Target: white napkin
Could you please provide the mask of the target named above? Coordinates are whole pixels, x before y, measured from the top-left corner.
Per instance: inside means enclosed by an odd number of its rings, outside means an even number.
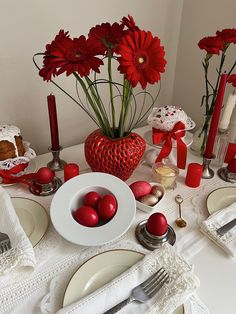
[[[33,248],[20,223],[14,208],[12,204],[11,199],[8,193],[0,186],[0,232],[5,233],[9,236],[11,243],[11,249],[1,254],[0,255],[0,275],[8,273],[13,269],[20,267],[26,267],[24,266],[35,267],[36,261]]]
[[[97,314],[103,313],[118,303],[127,298],[128,298],[132,289],[144,281],[154,273],[162,266],[166,269],[170,277],[169,283],[164,285],[160,291],[151,299],[147,303],[143,304],[136,302],[131,303],[122,309],[119,313],[157,313],[172,313],[178,306],[182,304],[195,292],[199,285],[199,280],[193,273],[192,265],[191,265],[175,252],[174,248],[168,244],[165,245],[148,254],[139,262],[107,284],[86,297],[58,311],[57,314],[71,314],[73,313],[86,314],[90,313]]]
[[[200,230],[207,236],[216,244],[221,247],[224,251],[234,257],[236,254],[236,226],[234,227],[225,234],[221,236],[216,233],[216,230],[227,223],[235,218],[236,218],[236,202],[235,202],[230,205],[229,206],[214,213],[206,220],[200,225]]]

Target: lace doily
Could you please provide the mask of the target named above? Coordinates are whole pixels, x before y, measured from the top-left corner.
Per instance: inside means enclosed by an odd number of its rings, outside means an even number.
[[[189,117],[187,115],[180,107],[176,106],[165,106],[163,107],[158,107],[160,108],[155,107],[153,108],[151,113],[148,118],[148,123],[151,127],[165,131],[171,131],[176,123],[180,122],[184,123],[185,127],[185,130],[189,130],[195,128],[195,124],[193,120]]]
[[[23,143],[25,150],[24,156],[19,156],[11,159],[7,159],[3,161],[0,161],[0,169],[5,170],[9,170],[16,166],[20,164],[29,163],[29,161],[36,157],[36,155],[35,151],[31,148],[30,147],[30,143],[26,141],[23,141]],[[24,174],[24,171],[20,172],[15,176],[20,176]]]

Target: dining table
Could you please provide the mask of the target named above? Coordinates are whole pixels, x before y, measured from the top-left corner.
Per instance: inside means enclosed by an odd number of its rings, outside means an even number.
[[[0,313],[53,313],[61,307],[64,294],[69,281],[71,277],[79,267],[89,259],[99,253],[115,249],[140,250],[141,246],[135,236],[135,229],[139,222],[148,218],[152,214],[137,209],[135,217],[128,231],[119,238],[109,243],[95,247],[83,246],[72,243],[63,238],[55,229],[50,219],[50,207],[54,194],[46,196],[39,196],[31,193],[27,185],[19,183],[12,185],[2,185],[12,198],[30,199],[42,205],[48,214],[49,224],[45,233],[38,243],[33,246],[37,262],[34,270],[13,271],[0,279]],[[236,187],[236,185],[222,180],[217,174],[217,168],[212,166],[215,173],[212,179],[201,179],[199,187],[195,188],[188,187],[185,182],[187,166],[185,170],[180,169],[175,189],[167,190],[162,203],[155,211],[161,212],[166,216],[168,223],[175,231],[176,239],[174,246],[179,254],[180,254],[193,265],[195,275],[200,279],[200,286],[197,291],[198,298],[208,309],[211,314],[236,314],[235,282],[236,278],[236,260],[207,238],[200,230],[200,225],[209,215],[207,199],[213,191],[224,188]],[[61,149],[60,158],[69,163],[78,163],[80,170],[80,176],[91,171],[85,159],[84,152],[84,143]],[[130,178],[125,182],[129,184],[138,180],[153,181],[152,167],[142,160]],[[174,199],[178,193],[183,197],[182,214],[187,223],[186,228],[179,228],[175,222],[178,216],[178,207]],[[47,165],[52,159],[51,151],[37,156],[33,161],[34,171]],[[187,156],[187,164],[194,162],[202,164],[202,158],[193,154],[188,147]],[[148,125],[135,130],[142,136],[150,129]],[[63,170],[56,171],[56,176],[63,181],[64,175]],[[216,196],[215,203],[219,201]],[[145,253],[150,252],[145,248]],[[152,148],[148,144],[147,149]]]

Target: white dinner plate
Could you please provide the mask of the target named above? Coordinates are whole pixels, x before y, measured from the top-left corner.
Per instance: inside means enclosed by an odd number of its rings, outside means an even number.
[[[122,249],[118,249],[104,252],[93,257],[80,266],[70,280],[65,292],[63,300],[63,307],[67,306],[88,295],[106,284],[116,277],[118,276],[143,258],[144,254],[133,251]],[[184,314],[183,306],[181,306],[172,314]]]
[[[86,246],[95,246],[107,243],[117,238],[126,232],[132,223],[136,212],[136,203],[132,192],[128,185],[120,179],[112,175],[98,172],[93,172],[91,173],[86,173],[75,177],[69,180],[61,186],[54,196],[51,204],[50,213],[52,223],[59,234],[67,240],[73,243]],[[76,222],[72,215],[75,210],[82,205],[82,199],[84,195],[91,191],[96,191],[101,194],[113,194],[117,201],[117,210],[115,216],[105,224],[94,227],[87,227]]]
[[[49,216],[47,213],[45,208],[39,203],[33,200],[26,198],[16,197],[12,197],[11,200],[23,229],[28,237],[33,247],[40,241],[46,232],[48,228],[49,224]]]
[[[34,173],[36,169],[36,164],[34,160],[31,160],[28,165],[24,170],[23,174]],[[19,183],[9,183],[11,184],[0,183],[0,186],[9,186],[14,185]]]
[[[225,208],[234,202],[236,202],[236,187],[225,187],[214,190],[210,193],[207,198],[207,208],[210,215],[219,210]]]
[[[152,130],[148,130],[148,131],[144,133],[143,137],[147,143],[151,146],[156,147],[161,147],[161,145],[157,145],[153,144],[152,135]],[[193,141],[193,134],[189,132],[186,131],[185,138],[184,136],[183,140],[187,147],[191,145]],[[173,141],[173,148],[176,148],[176,141]]]

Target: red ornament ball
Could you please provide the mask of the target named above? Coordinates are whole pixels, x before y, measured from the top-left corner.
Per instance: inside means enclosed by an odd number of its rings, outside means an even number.
[[[149,217],[146,224],[146,228],[149,233],[156,236],[160,236],[166,233],[167,231],[168,226],[166,217],[161,213],[157,212],[156,212]]]
[[[41,167],[43,168],[40,168],[36,174],[36,181],[40,184],[47,184],[51,182],[52,182],[53,179],[55,175],[54,171],[46,167]]]

